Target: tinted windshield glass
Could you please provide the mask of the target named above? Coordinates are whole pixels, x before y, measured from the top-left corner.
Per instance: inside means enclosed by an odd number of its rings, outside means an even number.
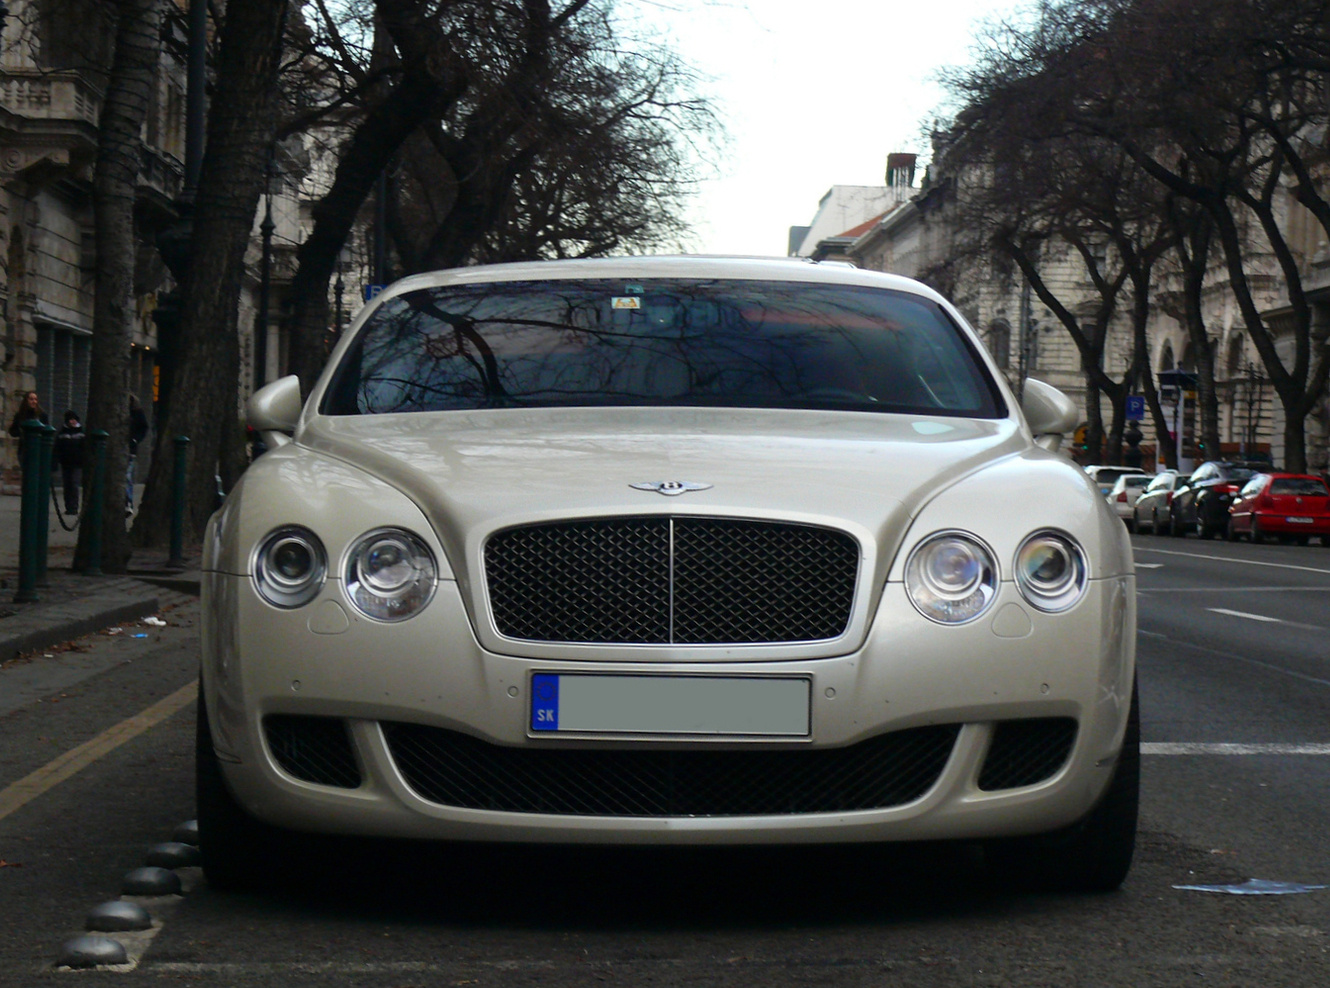
[[[1314,478],[1275,478],[1271,484],[1270,493],[1277,495],[1281,494],[1285,495],[1324,496],[1328,494],[1327,489],[1322,482]]]
[[[321,411],[335,415],[555,405],[677,405],[821,408],[993,417],[1005,414],[992,382],[962,334],[937,304],[910,294],[866,288],[752,281],[650,281],[639,283],[600,281],[543,281],[428,288],[390,299],[369,318],[336,372]]]

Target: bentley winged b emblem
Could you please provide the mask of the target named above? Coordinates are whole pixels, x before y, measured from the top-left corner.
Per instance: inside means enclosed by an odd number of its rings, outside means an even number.
[[[656,492],[668,496],[676,496],[688,492],[708,489],[712,488],[713,484],[687,481],[663,481],[661,482],[645,482],[633,483],[629,485],[633,489]]]

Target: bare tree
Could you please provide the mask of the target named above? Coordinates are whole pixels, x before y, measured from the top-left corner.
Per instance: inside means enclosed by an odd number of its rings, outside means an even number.
[[[186,531],[198,536],[215,506],[215,471],[229,432],[233,443],[238,432],[237,393],[239,372],[238,305],[244,270],[244,258],[262,186],[266,156],[275,129],[273,107],[287,0],[229,0],[221,23],[215,89],[208,120],[207,139],[194,214],[191,263],[186,281],[173,395],[158,433],[145,497],[133,532],[140,545],[161,544],[169,531],[174,438],[189,437]]]
[[[102,567],[108,572],[123,572],[130,556],[124,505],[118,494],[122,487],[128,459],[129,415],[127,402],[133,322],[132,299],[136,234],[134,215],[138,178],[142,160],[140,135],[149,108],[160,57],[163,5],[160,0],[120,0],[116,7],[116,36],[106,95],[101,109],[93,190],[96,250],[94,318],[87,427],[108,432],[102,533]],[[81,526],[74,564],[87,565],[91,525]]]
[[[1284,409],[1284,457],[1289,470],[1306,470],[1305,418],[1323,399],[1329,368],[1323,331],[1315,331],[1304,284],[1304,265],[1287,234],[1284,215],[1290,192],[1330,234],[1330,202],[1315,175],[1320,136],[1327,122],[1324,62],[1330,28],[1324,0],[1220,0],[1201,6],[1179,0],[1062,0],[1042,6],[1039,27],[1018,33],[1021,74],[1056,80],[1057,85],[1028,91],[1027,113],[1038,119],[1056,121],[1066,134],[1113,141],[1171,194],[1194,201],[1208,213],[1225,260],[1225,275],[1247,330]],[[1285,355],[1258,302],[1256,285],[1276,271],[1288,293],[1288,311],[1280,330],[1291,352]]]
[[[293,368],[308,387],[326,359],[329,283],[338,254],[377,178],[396,161],[391,222],[400,269],[441,268],[481,260],[598,254],[661,243],[679,234],[678,206],[689,187],[689,135],[706,135],[707,104],[696,97],[679,95],[689,77],[679,60],[665,50],[648,54],[627,49],[603,3],[569,0],[559,7],[545,0],[465,1],[378,0],[379,23],[392,39],[392,57],[366,74],[383,82],[368,100],[344,148],[331,189],[314,208],[315,226],[299,252],[299,268],[291,291]]]

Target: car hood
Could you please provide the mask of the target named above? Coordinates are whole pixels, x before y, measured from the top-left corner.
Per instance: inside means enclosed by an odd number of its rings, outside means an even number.
[[[675,513],[780,518],[853,529],[885,549],[901,537],[910,519],[936,492],[987,463],[1029,449],[1030,443],[1015,421],[795,410],[569,408],[307,418],[296,436],[298,443],[354,464],[404,492],[425,511],[454,563],[475,560],[483,537],[504,526],[564,518],[632,514]],[[633,488],[632,483],[687,481],[711,486],[672,497]]]

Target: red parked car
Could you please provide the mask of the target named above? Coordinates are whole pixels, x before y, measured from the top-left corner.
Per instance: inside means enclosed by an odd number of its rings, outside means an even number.
[[[1322,545],[1330,545],[1330,491],[1323,480],[1315,476],[1285,473],[1261,473],[1252,477],[1234,499],[1230,509],[1227,534],[1231,541],[1246,533],[1254,544],[1271,536],[1305,545],[1311,536],[1319,537]]]

